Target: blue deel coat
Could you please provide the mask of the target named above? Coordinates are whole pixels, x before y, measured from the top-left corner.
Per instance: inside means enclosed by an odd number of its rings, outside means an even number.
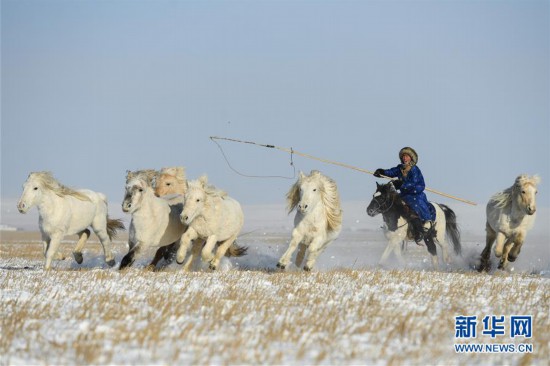
[[[404,182],[403,183],[400,189],[400,195],[404,201],[408,204],[409,207],[417,213],[421,220],[428,220],[435,221],[435,209],[428,201],[424,192],[425,184],[423,176],[420,169],[416,165],[411,168],[406,177],[404,177],[401,170],[403,164],[401,164],[396,167],[390,169],[384,170],[384,175],[390,177],[397,177]]]

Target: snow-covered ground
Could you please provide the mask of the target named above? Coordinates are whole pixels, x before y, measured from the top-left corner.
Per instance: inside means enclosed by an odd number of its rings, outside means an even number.
[[[385,268],[376,267],[385,245],[380,219],[366,216],[364,202],[346,202],[344,206],[344,227],[340,236],[320,257],[314,272],[308,274],[291,267],[286,273],[275,272],[275,265],[288,243],[294,217],[286,215],[283,205],[245,206],[246,225],[237,243],[250,247],[246,257],[226,260],[220,272],[198,271],[184,274],[175,263],[158,272],[150,272],[143,269],[152,254],[137,261],[135,268],[121,272],[106,266],[94,236],[84,252],[84,263],[78,266],[69,254],[76,238],[66,238],[62,248],[68,259],[55,262],[53,271],[44,272],[39,235],[3,232],[0,241],[0,311],[1,317],[0,364],[388,364],[547,364],[550,354],[550,230],[548,209],[540,208],[535,228],[528,234],[525,246],[510,272],[495,271],[482,275],[473,269],[484,245],[484,208],[453,204],[462,232],[463,256],[434,272],[426,248],[410,243],[405,254],[405,264],[398,264],[392,256]],[[484,316],[504,316],[507,322],[512,315],[531,315],[533,319],[533,338],[510,337],[510,326],[505,326],[506,334],[494,337],[482,334]],[[461,343],[476,344],[533,345],[533,353],[456,353],[454,346]],[[35,209],[27,215],[7,214],[2,206],[2,224],[37,231]],[[477,339],[455,338],[456,316],[477,316]],[[128,249],[121,237],[114,245],[118,263]],[[111,205],[111,217],[128,217]]]

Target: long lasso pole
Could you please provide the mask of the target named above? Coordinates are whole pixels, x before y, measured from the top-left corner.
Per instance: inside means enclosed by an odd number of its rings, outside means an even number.
[[[223,140],[233,142],[241,143],[250,144],[263,147],[276,149],[282,151],[289,153],[294,154],[325,163],[339,166],[361,172],[369,174],[374,175],[374,172],[354,166],[347,164],[330,160],[317,157],[291,149],[286,148],[273,145],[269,144],[262,144],[250,141],[246,141],[237,139],[222,137],[214,136],[210,136],[210,140]],[[472,205],[477,205],[477,203],[472,201],[461,198],[454,196],[429,188],[425,188],[426,191],[466,203]],[[381,177],[392,180],[392,178],[382,175]]]

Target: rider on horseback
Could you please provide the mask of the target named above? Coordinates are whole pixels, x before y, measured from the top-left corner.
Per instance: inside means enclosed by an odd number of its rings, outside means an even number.
[[[425,231],[423,221],[435,221],[435,209],[430,205],[424,192],[425,184],[421,171],[417,166],[418,156],[415,150],[410,147],[404,147],[399,152],[399,158],[402,164],[390,169],[377,169],[374,173],[375,177],[387,176],[392,178],[397,177],[398,179],[393,181],[394,187],[400,191],[400,195],[412,211],[409,221],[413,229],[415,242],[420,243],[424,238]]]

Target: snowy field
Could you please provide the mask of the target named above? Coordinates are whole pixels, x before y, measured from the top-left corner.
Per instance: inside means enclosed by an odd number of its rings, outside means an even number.
[[[405,254],[405,263],[399,265],[392,256],[386,266],[380,268],[377,263],[385,246],[380,217],[370,218],[365,213],[365,202],[344,203],[344,228],[340,237],[321,255],[314,271],[307,274],[294,268],[282,273],[275,270],[275,264],[288,244],[293,216],[287,216],[282,205],[245,207],[246,224],[238,243],[249,247],[248,256],[224,261],[221,271],[214,273],[205,270],[183,273],[175,263],[153,273],[144,269],[152,254],[137,261],[133,269],[120,272],[105,265],[95,236],[85,248],[83,265],[77,265],[70,255],[76,237],[67,237],[60,249],[68,258],[53,263],[53,270],[45,273],[38,232],[2,231],[0,241],[0,311],[1,317],[0,364],[233,364],[345,365],[352,364],[474,364],[547,365],[550,358],[550,234],[548,209],[540,209],[535,227],[528,235],[522,252],[510,271],[495,271],[481,275],[474,269],[484,244],[484,208],[453,204],[462,230],[463,256],[434,272],[426,248],[410,243]],[[510,337],[507,325],[505,335],[483,335],[482,318],[488,316],[532,315],[532,338]],[[454,344],[480,344],[532,344],[533,353],[456,353]],[[37,231],[36,210],[24,216],[11,212],[3,205],[2,224]],[[477,316],[477,339],[455,339],[456,323],[455,316]],[[128,249],[122,236],[114,243],[117,263]],[[113,205],[110,216],[128,218]]]

